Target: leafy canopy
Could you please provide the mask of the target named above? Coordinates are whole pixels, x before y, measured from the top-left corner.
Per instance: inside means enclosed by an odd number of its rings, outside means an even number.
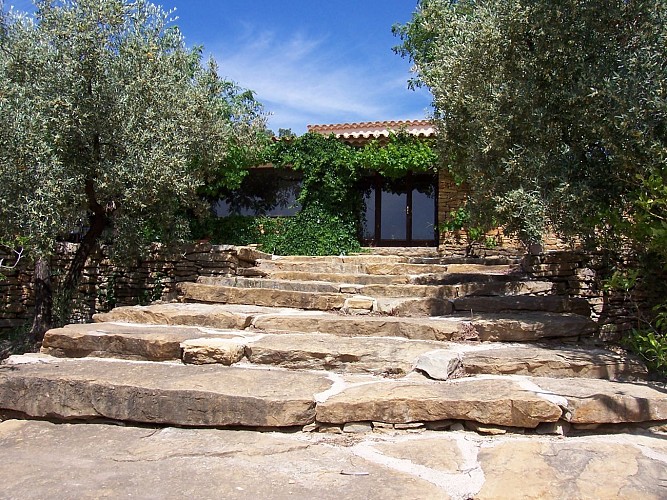
[[[48,255],[57,239],[80,226],[104,228],[118,244],[133,248],[156,237],[177,237],[184,226],[180,221],[186,207],[197,207],[197,189],[209,180],[235,186],[242,179],[244,166],[253,162],[265,141],[263,111],[250,93],[219,77],[215,63],[202,64],[201,48],[188,49],[179,30],[170,24],[170,14],[144,0],[37,0],[35,18],[4,10],[0,42],[0,234],[6,242],[20,234],[37,253]]]
[[[469,183],[472,213],[482,220],[496,214],[508,230],[527,242],[538,241],[548,226],[562,234],[596,238],[609,245],[628,240],[649,245],[667,255],[665,247],[667,197],[664,186],[667,151],[667,2],[636,0],[422,0],[410,23],[393,28],[403,41],[397,52],[414,60],[416,76],[411,85],[426,85],[433,93],[434,117],[440,129],[439,153],[456,178]]]

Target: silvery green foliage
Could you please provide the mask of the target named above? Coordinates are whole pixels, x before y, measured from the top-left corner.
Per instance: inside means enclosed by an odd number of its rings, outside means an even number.
[[[264,114],[251,93],[219,78],[215,63],[202,64],[201,49],[188,49],[179,30],[170,24],[170,14],[143,0],[37,0],[35,18],[2,9],[3,20],[0,31],[0,240],[11,241],[18,236],[41,255],[50,253],[57,238],[81,226],[86,226],[92,213],[103,214],[115,242],[135,248],[152,238],[176,237],[183,225],[179,221],[186,208],[196,208],[198,187],[210,180],[234,185],[242,179],[244,163],[260,152],[265,124]]]
[[[432,91],[435,117],[441,131],[439,149],[444,162],[458,178],[470,184],[472,205],[480,216],[495,216],[524,241],[538,241],[548,225],[564,235],[625,237],[637,229],[649,180],[657,176],[664,185],[667,150],[667,3],[663,0],[422,0],[411,22],[394,29],[404,42],[397,50],[414,61],[416,77],[412,85],[425,85]],[[665,218],[666,197],[664,202],[650,224]]]

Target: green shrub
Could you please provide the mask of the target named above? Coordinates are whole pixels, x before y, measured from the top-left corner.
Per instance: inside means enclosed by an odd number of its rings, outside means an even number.
[[[25,325],[13,329],[0,332],[0,361],[12,355],[23,354],[29,352],[38,352],[38,346],[30,340],[30,331],[31,325],[27,321]]]
[[[665,335],[667,328],[667,310],[662,306],[658,306],[655,320],[649,327],[637,329],[633,329],[630,335],[624,339],[625,345],[632,351],[644,360],[649,370],[654,373],[663,377],[667,377],[667,335]]]
[[[237,216],[220,217],[220,218],[212,216],[202,220],[191,220],[191,234],[194,240],[208,240],[215,244],[244,245],[258,243],[261,237],[261,225],[258,220],[264,218],[249,216]]]
[[[221,218],[211,218],[192,222],[192,235],[194,239],[206,239],[215,244],[245,245],[258,244],[261,250],[279,255],[339,255],[360,251],[360,246],[357,237],[355,221],[345,221],[341,217],[329,214],[317,203],[314,203],[293,217],[241,216],[232,216]]]
[[[345,221],[340,217],[329,214],[318,204],[312,204],[294,217],[284,219],[282,226],[275,228],[273,235],[265,234],[261,244],[261,249],[280,255],[334,255],[347,254],[360,251],[360,245],[357,238],[356,225],[354,221]]]

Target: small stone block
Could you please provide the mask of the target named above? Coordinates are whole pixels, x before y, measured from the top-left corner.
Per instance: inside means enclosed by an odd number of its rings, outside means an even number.
[[[353,423],[348,423],[343,426],[343,433],[362,434],[372,432],[373,428],[371,422],[351,422]]]
[[[220,364],[228,366],[240,361],[244,357],[245,349],[244,344],[232,339],[216,339],[206,338],[188,340],[180,344],[183,351],[183,362],[187,364]]]
[[[397,430],[403,430],[420,429],[425,427],[425,424],[422,422],[413,422],[409,423],[398,423],[394,424],[394,428]]]
[[[480,434],[493,435],[502,435],[507,433],[507,428],[485,425],[481,424],[477,422],[471,421],[465,421],[465,427],[469,430],[476,432]]]
[[[374,308],[376,301],[372,297],[358,296],[353,296],[345,300],[344,309],[348,310],[365,310],[370,311]]]

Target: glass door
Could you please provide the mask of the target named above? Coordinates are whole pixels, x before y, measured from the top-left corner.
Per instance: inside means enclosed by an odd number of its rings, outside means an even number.
[[[437,246],[436,218],[436,206],[437,182],[435,176],[413,174],[397,180],[389,180],[377,176],[369,178],[363,183],[365,211],[362,230],[362,243],[374,246]]]

